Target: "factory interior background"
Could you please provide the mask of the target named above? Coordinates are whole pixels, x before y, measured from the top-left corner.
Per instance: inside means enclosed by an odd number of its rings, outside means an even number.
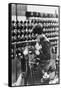
[[[29,47],[33,46],[34,48],[34,45],[30,42],[33,42],[35,40],[36,36],[36,35],[33,34],[32,29],[34,25],[39,24],[41,23],[43,26],[43,32],[45,35],[49,40],[53,49],[54,49],[54,52],[51,48],[52,52],[51,55],[51,59],[54,59],[56,64],[56,70],[57,80],[58,78],[57,84],[59,81],[59,60],[60,62],[59,57],[59,9],[58,7],[50,6],[45,6],[39,5],[41,6],[36,5],[32,5],[18,4],[11,4],[11,24],[10,29],[11,27],[10,34],[10,41],[11,39],[10,47],[11,45],[10,52],[10,56],[12,64],[12,74],[11,72],[12,76],[11,74],[12,79],[12,83],[15,83],[17,80],[21,72],[21,58],[23,57],[21,53],[23,51],[27,44],[26,43],[28,40],[29,42]],[[36,80],[36,76],[38,78],[37,80],[41,79],[40,78],[40,72],[35,71],[35,75],[33,71],[33,78],[36,82],[35,78]],[[32,56],[28,57],[31,58],[31,57]],[[39,82],[38,84],[40,84]]]

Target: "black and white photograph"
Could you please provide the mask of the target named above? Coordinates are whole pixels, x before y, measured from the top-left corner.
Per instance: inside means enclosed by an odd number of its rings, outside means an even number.
[[[28,86],[47,85],[53,85],[60,84],[60,17],[59,6],[55,5],[47,5],[31,4],[13,3],[9,3],[8,7],[9,9],[9,15],[8,13],[9,19],[9,52],[9,82],[8,80],[9,86],[14,87]]]

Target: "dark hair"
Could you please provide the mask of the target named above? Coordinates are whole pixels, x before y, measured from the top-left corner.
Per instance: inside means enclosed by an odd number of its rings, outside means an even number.
[[[38,25],[40,24],[36,25],[33,27],[33,33],[36,34],[42,34],[43,32],[43,28],[42,24]]]

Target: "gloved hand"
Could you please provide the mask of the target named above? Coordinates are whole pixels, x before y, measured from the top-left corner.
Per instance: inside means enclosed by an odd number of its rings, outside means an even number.
[[[43,46],[39,45],[38,41],[35,46],[36,50],[39,50],[43,48],[41,47]]]
[[[49,73],[48,75],[46,71],[43,76],[44,79],[48,79],[49,77]]]
[[[49,74],[48,76],[47,72],[44,72],[43,78],[41,78],[41,83],[46,84],[47,84],[48,81],[49,83]]]
[[[36,50],[35,51],[36,55],[39,55],[40,53],[40,49],[41,51],[42,47],[43,46],[39,45],[38,41],[35,46]]]
[[[27,46],[23,52],[24,55],[28,55],[28,48]]]
[[[40,53],[40,51],[39,50],[35,50],[36,55],[39,55]]]

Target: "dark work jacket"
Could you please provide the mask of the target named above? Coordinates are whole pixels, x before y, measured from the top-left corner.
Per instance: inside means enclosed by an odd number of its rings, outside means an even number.
[[[40,54],[36,56],[38,57],[36,58],[39,58],[41,63],[45,63],[50,60],[51,56],[50,51],[50,42],[43,37],[42,39],[41,37],[39,44],[41,44],[42,48],[40,51]]]
[[[51,45],[48,39],[47,39],[43,37],[44,38],[40,38],[40,40],[39,44],[41,44],[42,48],[40,51],[40,54],[36,56],[36,60],[37,62],[38,60],[37,59],[39,59],[39,64],[38,67],[40,68],[41,66],[41,68],[46,70],[47,71],[52,71],[50,72],[55,71],[56,68],[55,61],[54,59],[51,59],[51,53],[52,53],[51,49]]]

